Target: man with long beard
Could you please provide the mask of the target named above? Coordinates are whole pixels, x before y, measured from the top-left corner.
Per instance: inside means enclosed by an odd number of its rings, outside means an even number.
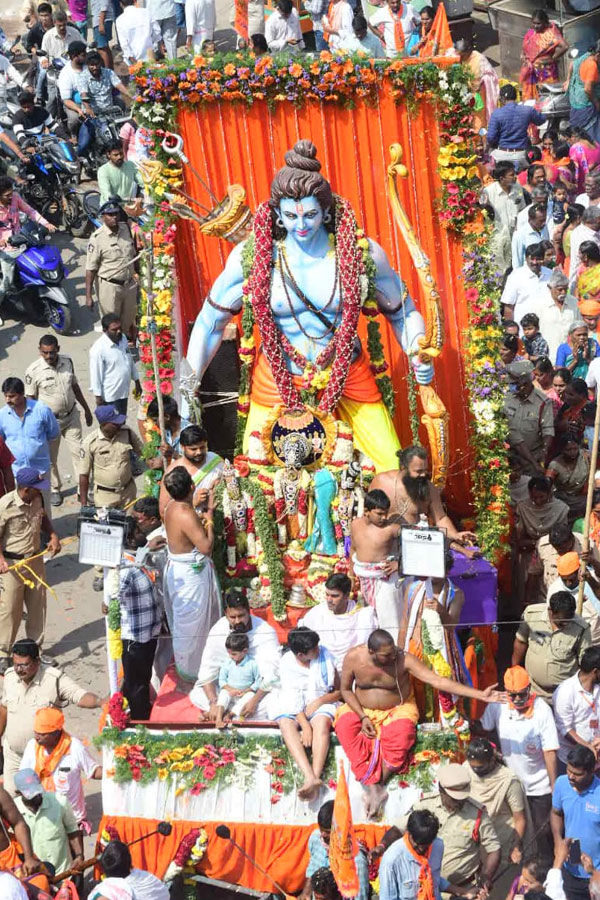
[[[470,532],[458,532],[445,510],[439,489],[432,484],[428,476],[428,458],[426,450],[422,446],[412,445],[398,453],[400,463],[398,471],[393,470],[377,474],[371,483],[370,490],[383,490],[390,499],[389,521],[410,525],[416,525],[422,515],[426,516],[429,524],[444,530],[452,548],[470,558],[480,554],[472,548],[464,545],[476,541],[476,536]]]

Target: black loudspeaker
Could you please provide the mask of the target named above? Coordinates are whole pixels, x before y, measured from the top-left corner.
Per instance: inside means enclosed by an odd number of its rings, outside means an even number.
[[[220,455],[233,459],[236,433],[237,411],[237,394],[239,390],[239,362],[236,339],[223,341],[201,382],[200,397],[203,407],[203,424],[208,433],[210,449]],[[221,395],[225,393],[236,393],[236,398],[225,403],[211,404],[224,399]]]

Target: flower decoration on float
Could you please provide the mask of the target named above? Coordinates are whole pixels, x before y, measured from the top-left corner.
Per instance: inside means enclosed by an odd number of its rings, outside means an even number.
[[[193,900],[196,896],[196,884],[191,876],[198,873],[198,867],[205,855],[208,844],[208,836],[205,828],[197,827],[188,832],[182,839],[175,855],[168,867],[163,879],[166,884],[170,884],[180,875],[183,879],[185,900]]]
[[[480,212],[477,220],[469,225],[463,238],[463,275],[469,312],[469,327],[465,334],[465,357],[469,398],[472,420],[470,441],[474,457],[472,471],[473,498],[479,543],[485,556],[497,564],[509,549],[507,544],[509,525],[508,511],[510,507],[508,443],[508,428],[504,412],[505,388],[505,372],[498,354],[502,333],[497,313],[501,291],[501,274],[496,270],[489,242],[491,227]]]

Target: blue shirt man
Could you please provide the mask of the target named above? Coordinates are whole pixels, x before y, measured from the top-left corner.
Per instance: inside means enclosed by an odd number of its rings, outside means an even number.
[[[51,410],[41,402],[25,397],[25,390],[23,380],[12,377],[5,379],[2,388],[7,404],[0,410],[0,435],[5,441],[15,459],[12,467],[15,476],[22,467],[29,467],[43,473],[49,472],[51,465],[49,442],[59,437],[60,433],[59,424]]]
[[[329,846],[332,823],[334,802],[330,800],[324,803],[320,808],[318,814],[318,822],[319,830],[315,831],[310,835],[308,844],[309,856],[309,862],[306,872],[306,882],[300,898],[312,897],[311,877],[321,868],[330,868],[329,853]],[[359,851],[355,858],[355,863],[359,880],[359,890],[355,900],[368,900],[370,890],[367,858],[363,852]]]
[[[551,824],[556,850],[563,839],[579,839],[581,851],[590,857],[596,869],[600,868],[600,780],[594,773],[596,762],[595,755],[588,747],[579,744],[569,752],[567,759],[567,774],[559,777],[555,783],[552,801]],[[562,869],[564,889],[567,896],[575,896],[586,886],[590,877],[581,864],[570,862],[568,858]]]

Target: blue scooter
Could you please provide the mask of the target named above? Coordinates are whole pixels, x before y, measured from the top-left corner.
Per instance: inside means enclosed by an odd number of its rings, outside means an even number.
[[[15,260],[14,286],[8,290],[5,302],[9,303],[30,317],[38,320],[42,318],[59,334],[70,334],[73,323],[73,307],[69,295],[62,284],[67,273],[62,261],[60,250],[55,246],[45,244],[40,227],[27,222],[22,231],[8,239],[12,247],[27,247]]]

